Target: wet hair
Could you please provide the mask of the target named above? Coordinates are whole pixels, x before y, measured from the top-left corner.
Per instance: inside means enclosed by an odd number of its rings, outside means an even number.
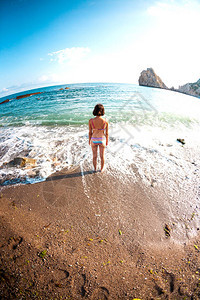
[[[98,104],[94,107],[93,114],[95,116],[103,116],[105,114],[104,107],[102,104]]]

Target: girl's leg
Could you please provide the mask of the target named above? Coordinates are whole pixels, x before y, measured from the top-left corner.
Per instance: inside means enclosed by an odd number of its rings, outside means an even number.
[[[98,146],[96,145],[92,145],[93,157],[93,163],[94,169],[96,172],[97,166],[97,150]]]
[[[105,159],[104,157],[105,147],[103,146],[101,146],[99,147],[100,151],[101,165],[101,173],[103,171]]]

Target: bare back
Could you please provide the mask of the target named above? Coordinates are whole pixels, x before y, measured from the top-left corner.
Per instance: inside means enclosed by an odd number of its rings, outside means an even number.
[[[100,116],[98,116],[89,120],[89,145],[91,140],[92,144],[92,146],[103,146],[105,147],[108,143],[108,122]]]

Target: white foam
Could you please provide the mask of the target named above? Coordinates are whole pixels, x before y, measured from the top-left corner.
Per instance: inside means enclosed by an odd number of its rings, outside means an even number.
[[[0,154],[1,152],[0,163],[1,168],[0,173],[0,180],[4,177],[15,178],[27,176],[28,180],[30,170],[18,167],[9,167],[4,165],[17,157],[27,157],[36,159],[37,165],[34,169],[37,173],[37,180],[39,178],[43,179],[58,170],[78,164],[83,159],[86,154],[86,130],[82,130],[78,131],[73,128],[67,127],[52,128],[50,127],[37,127],[25,126],[27,127],[11,128],[1,128],[0,133]]]
[[[110,124],[109,132],[110,136],[109,144],[106,150],[106,157],[107,171],[115,175],[124,179],[128,176],[135,180],[137,179],[137,174],[148,185],[155,181],[159,184],[166,183],[170,188],[169,193],[173,190],[177,190],[177,187],[187,190],[188,188],[184,178],[188,177],[187,182],[191,183],[194,178],[194,173],[200,164],[199,153],[200,153],[198,128],[189,128],[183,127],[163,129],[156,127],[144,126],[139,128],[132,125],[118,124]],[[86,125],[79,127],[71,127],[67,126],[59,127],[33,127],[29,126],[14,128],[0,128],[0,179],[7,178],[7,179],[24,178],[29,182],[43,180],[51,174],[56,171],[86,162],[86,166],[92,168],[92,152],[88,143],[88,129]],[[32,170],[37,173],[36,178],[31,178],[29,169],[16,167],[9,167],[4,165],[15,158],[24,156],[36,159],[38,165]],[[177,142],[177,138],[184,138],[186,143],[184,146]]]

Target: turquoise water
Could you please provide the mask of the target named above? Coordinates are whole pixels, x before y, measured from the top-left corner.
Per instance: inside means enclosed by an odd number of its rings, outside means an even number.
[[[23,182],[32,183],[43,180],[52,173],[56,171],[85,163],[91,168],[91,150],[88,144],[88,121],[92,116],[93,107],[98,103],[102,103],[105,107],[106,117],[109,122],[109,145],[107,149],[107,157],[110,170],[117,167],[118,171],[127,173],[133,163],[137,164],[137,167],[142,178],[146,178],[146,171],[151,164],[152,177],[157,175],[158,169],[154,167],[160,159],[160,164],[169,169],[175,166],[171,163],[173,155],[187,161],[191,161],[198,153],[198,142],[200,119],[200,99],[170,91],[143,87],[129,84],[110,84],[94,83],[92,84],[73,84],[66,86],[70,88],[65,90],[66,85],[43,88],[24,92],[20,94],[42,92],[40,94],[17,100],[15,95],[8,96],[0,99],[0,103],[6,99],[11,99],[8,103],[0,104],[0,184],[4,185]],[[17,157],[27,157],[36,159],[36,166],[30,168],[8,165]],[[177,138],[185,138],[191,147],[188,151],[179,150],[180,146],[176,141]]]
[[[49,126],[76,125],[87,124],[96,103],[103,103],[106,111],[107,118],[112,122],[120,122],[122,121],[134,124],[143,123],[151,124],[156,119],[162,122],[174,123],[177,120],[188,124],[195,119],[198,120],[198,116],[197,111],[200,111],[200,99],[169,91],[141,87],[136,85],[124,84],[79,84],[75,85],[67,85],[70,89],[58,90],[61,88],[65,88],[66,86],[49,87],[30,91],[33,92],[43,92],[40,94],[17,100],[15,98],[16,94],[9,97],[3,97],[1,102],[5,99],[14,99],[0,106],[0,127],[13,126],[21,126],[28,125]],[[188,105],[191,105],[189,112]],[[23,93],[29,93],[29,91]]]

